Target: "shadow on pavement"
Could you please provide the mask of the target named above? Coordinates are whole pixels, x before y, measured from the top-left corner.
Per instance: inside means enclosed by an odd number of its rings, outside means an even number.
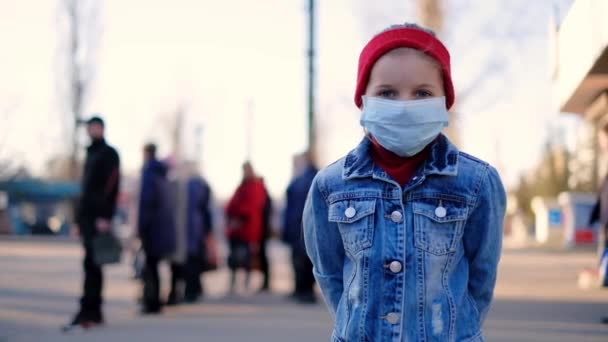
[[[595,336],[599,342],[608,340],[608,325],[600,323],[601,317],[608,316],[608,304],[576,301],[534,300],[526,300],[500,299],[495,301],[491,312],[485,325],[486,334],[490,340],[499,340],[502,335],[505,341],[588,341],[596,341]]]

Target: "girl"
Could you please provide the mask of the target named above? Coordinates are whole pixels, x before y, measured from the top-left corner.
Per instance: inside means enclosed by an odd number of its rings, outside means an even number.
[[[481,329],[492,299],[501,247],[502,227],[506,201],[504,190],[496,170],[484,162],[459,151],[440,131],[448,122],[447,112],[454,102],[454,91],[451,79],[449,52],[432,32],[413,24],[392,26],[374,37],[361,51],[354,101],[361,110],[360,122],[367,134],[361,143],[346,156],[320,172],[311,186],[306,205],[303,220],[306,248],[314,266],[314,273],[335,322],[331,341],[483,341]]]

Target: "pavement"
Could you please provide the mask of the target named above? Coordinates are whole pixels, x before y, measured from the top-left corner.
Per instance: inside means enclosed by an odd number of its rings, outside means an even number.
[[[207,295],[206,299],[199,303],[166,309],[162,315],[141,317],[137,311],[136,299],[140,290],[139,284],[131,278],[130,258],[126,255],[124,263],[106,268],[105,309],[107,324],[103,327],[84,332],[62,334],[59,329],[75,311],[79,294],[81,253],[78,242],[64,239],[35,238],[15,239],[0,238],[0,341],[204,341],[329,341],[332,322],[323,304],[299,305],[285,299],[291,287],[288,250],[278,243],[272,243],[269,249],[273,275],[273,292],[260,294],[239,289],[235,296],[226,293],[229,276],[226,268],[210,273],[204,279]],[[581,290],[577,286],[577,278],[580,271],[595,264],[596,255],[591,251],[572,251],[508,248],[504,252],[500,267],[495,303],[485,326],[486,341],[574,342],[583,341],[608,342],[608,325],[600,325],[600,318],[608,315],[608,290],[594,289]],[[254,286],[260,286],[261,278],[257,273],[253,278]],[[165,265],[161,273],[167,275],[169,268]],[[165,293],[169,284],[165,282],[162,287]]]

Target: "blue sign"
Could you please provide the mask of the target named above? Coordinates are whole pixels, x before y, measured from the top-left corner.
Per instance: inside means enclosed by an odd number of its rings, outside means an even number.
[[[549,219],[549,225],[552,226],[561,226],[562,222],[562,215],[560,210],[558,209],[550,209],[548,213]]]

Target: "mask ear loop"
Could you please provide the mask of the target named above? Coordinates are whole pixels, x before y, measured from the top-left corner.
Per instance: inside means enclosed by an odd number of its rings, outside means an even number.
[[[370,135],[372,134],[364,127],[363,126],[364,137],[366,137],[370,142],[375,143],[371,140],[374,138]],[[365,105],[363,104],[365,103],[364,99],[365,95],[361,95],[361,102],[362,104],[360,108],[359,108],[362,113]]]

